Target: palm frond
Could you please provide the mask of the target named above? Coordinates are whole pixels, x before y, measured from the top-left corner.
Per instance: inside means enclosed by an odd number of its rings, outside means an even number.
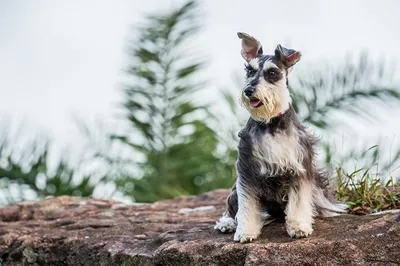
[[[394,85],[389,74],[385,71],[384,62],[375,62],[369,61],[367,54],[361,54],[359,61],[355,63],[349,61],[333,70],[325,69],[316,71],[308,75],[303,75],[297,80],[296,85],[290,88],[293,100],[293,105],[302,120],[320,129],[327,129],[333,127],[329,122],[329,117],[331,113],[340,113],[353,116],[358,118],[369,119],[377,118],[376,113],[376,109],[384,109],[389,102],[395,104],[400,102],[400,88]],[[374,112],[369,108],[365,107],[369,105],[374,105]],[[378,104],[383,101],[385,104]]]

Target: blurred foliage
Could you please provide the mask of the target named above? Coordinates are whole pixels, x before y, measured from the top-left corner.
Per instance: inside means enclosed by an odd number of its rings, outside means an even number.
[[[382,178],[389,177],[400,162],[400,147],[386,145],[382,139],[378,139],[376,145],[370,148],[371,152],[365,152],[365,146],[359,147],[353,146],[347,148],[345,153],[340,155],[335,151],[332,143],[327,140],[330,134],[338,129],[359,131],[357,122],[364,120],[369,123],[378,120],[382,112],[389,110],[400,103],[400,88],[394,85],[391,74],[385,67],[385,61],[371,61],[366,53],[361,53],[357,61],[348,60],[334,69],[324,69],[310,72],[297,80],[297,86],[290,89],[293,100],[293,105],[301,120],[323,133],[326,139],[319,142],[324,153],[326,166],[336,165],[345,162],[361,163],[366,169],[379,164],[379,170]]]
[[[230,188],[235,179],[235,162],[237,158],[237,135],[248,116],[239,107],[237,99],[240,89],[235,92],[223,92],[224,101],[218,101],[218,112],[213,112],[210,104],[203,101],[202,93],[206,93],[206,84],[201,80],[204,63],[189,45],[201,26],[198,3],[191,1],[168,13],[148,16],[143,26],[134,31],[139,34],[131,43],[129,49],[130,62],[123,91],[122,107],[127,128],[122,135],[114,128],[103,136],[106,140],[100,144],[94,142],[95,136],[83,125],[87,137],[94,143],[94,152],[84,157],[75,165],[69,164],[65,157],[52,167],[49,162],[49,142],[34,141],[17,150],[16,143],[4,134],[0,140],[0,205],[29,198],[40,198],[63,195],[91,196],[99,184],[110,182],[115,183],[116,190],[138,202],[149,202],[182,195],[197,194],[217,188]],[[338,129],[337,120],[342,122],[363,119],[373,119],[378,117],[377,109],[389,108],[391,103],[399,103],[400,91],[387,83],[389,79],[383,63],[370,62],[366,54],[362,54],[356,63],[349,61],[335,69],[321,69],[309,71],[298,79],[296,85],[290,87],[294,106],[301,120],[323,133],[328,133]],[[379,210],[384,209],[395,197],[387,193],[383,186],[390,183],[373,181],[370,169],[358,178],[362,171],[358,169],[347,173],[339,162],[339,197],[352,201],[354,206]],[[400,149],[395,148],[391,153],[396,155],[383,162],[379,160],[384,146],[377,145],[365,152],[353,149],[341,157],[343,161],[362,160],[371,166],[380,165],[380,170],[391,174],[399,161]],[[321,142],[320,147],[324,152],[326,165],[332,165],[338,156],[333,150],[331,143]],[[93,168],[106,168],[105,173],[85,171],[88,165]],[[115,144],[129,151],[127,157],[124,152],[114,151]],[[215,115],[224,107],[229,111],[227,116]],[[100,160],[101,167],[96,162]]]
[[[15,202],[30,199],[43,198],[49,196],[74,195],[75,196],[91,196],[95,188],[95,183],[92,175],[84,175],[80,174],[81,165],[70,166],[66,159],[62,159],[52,167],[49,166],[49,157],[50,145],[48,141],[39,141],[37,140],[29,142],[19,149],[16,149],[16,140],[11,139],[6,129],[0,137],[0,205],[4,205],[11,202]],[[96,182],[102,181],[105,177],[100,177]],[[43,137],[36,139],[45,139]]]
[[[198,92],[204,89],[204,83],[198,80],[204,64],[190,53],[186,42],[196,33],[199,26],[198,14],[199,10],[195,1],[190,1],[178,9],[165,15],[154,15],[147,18],[146,25],[139,30],[139,37],[133,41],[129,52],[132,58],[132,63],[128,70],[129,82],[124,90],[124,107],[131,134],[123,135],[113,135],[112,139],[123,143],[145,158],[143,162],[135,161],[142,173],[142,178],[134,178],[128,173],[121,173],[117,182],[119,187],[128,195],[132,196],[136,201],[151,201],[183,195],[196,194],[216,188],[229,186],[233,180],[233,170],[217,152],[219,142],[217,134],[210,128],[206,122],[213,118],[208,114],[209,106],[195,100],[202,95]],[[126,191],[124,185],[131,182],[135,185],[132,191],[130,184]]]
[[[338,65],[335,69],[331,69],[327,66],[314,71],[309,71],[296,80],[297,85],[289,88],[293,100],[292,104],[302,121],[324,130],[331,130],[335,125],[333,119],[330,119],[334,113],[341,113],[342,115],[369,120],[379,118],[377,111],[380,107],[387,108],[389,103],[395,104],[400,102],[400,92],[399,88],[394,87],[392,83],[392,77],[386,68],[384,60],[378,61],[373,61],[369,60],[368,53],[361,53],[356,63],[349,59],[344,63]],[[373,108],[367,108],[372,106],[373,103]],[[343,119],[339,122],[343,123]]]

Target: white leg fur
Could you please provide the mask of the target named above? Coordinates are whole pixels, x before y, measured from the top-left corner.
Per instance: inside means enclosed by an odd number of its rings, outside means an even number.
[[[256,239],[260,234],[261,230],[263,226],[264,220],[261,214],[259,202],[252,194],[245,190],[239,182],[237,182],[238,206],[238,212],[236,216],[237,222],[237,227],[236,232],[234,236],[234,241],[244,243],[249,242]]]
[[[228,215],[228,213],[224,213],[222,217],[218,220],[214,228],[214,229],[218,230],[223,233],[228,233],[233,232],[236,230],[237,224],[236,220]]]
[[[286,229],[288,234],[292,237],[300,238],[305,237],[311,235],[313,231],[312,227],[313,221],[313,217],[315,214],[315,210],[313,200],[313,185],[305,181],[301,181],[299,186],[297,190],[293,188],[290,189],[288,195],[288,203],[285,211],[286,215]]]

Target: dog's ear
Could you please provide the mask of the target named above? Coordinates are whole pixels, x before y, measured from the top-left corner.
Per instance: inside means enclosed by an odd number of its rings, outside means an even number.
[[[275,50],[275,55],[287,68],[291,68],[293,66],[300,60],[302,55],[301,52],[292,49],[288,49],[279,45],[278,45]]]
[[[248,62],[258,56],[263,54],[262,46],[260,42],[255,38],[246,33],[240,32],[237,33],[238,37],[242,40],[242,47],[241,54],[244,59]]]

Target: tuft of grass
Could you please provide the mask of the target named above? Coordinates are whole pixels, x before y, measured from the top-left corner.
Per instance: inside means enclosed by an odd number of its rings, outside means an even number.
[[[336,171],[337,172],[338,182],[337,198],[342,201],[346,201],[349,206],[350,213],[358,215],[363,215],[391,209],[400,209],[400,184],[395,182],[394,178],[390,177],[385,180],[369,173],[369,169],[365,169],[361,168],[356,170],[351,173],[346,172],[343,168],[339,167]]]

